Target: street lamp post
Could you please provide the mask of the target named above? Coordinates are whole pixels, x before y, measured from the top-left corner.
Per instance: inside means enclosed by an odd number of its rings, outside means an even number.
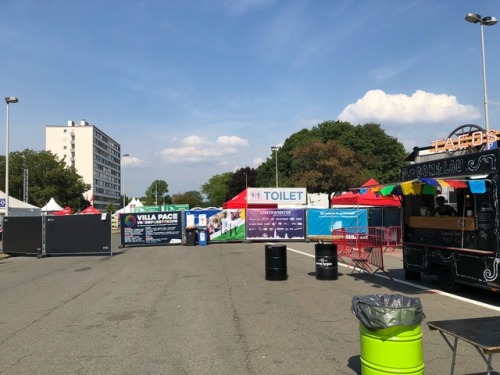
[[[485,128],[487,132],[489,129],[489,122],[488,107],[487,92],[486,73],[485,60],[484,37],[483,26],[494,26],[497,22],[497,18],[489,16],[485,17],[481,17],[479,14],[469,13],[465,18],[465,20],[471,23],[479,23],[480,25],[481,44],[482,56],[482,64],[483,80],[484,102],[485,124]]]
[[[278,148],[277,146],[273,146],[272,145],[271,150],[275,152],[275,172],[276,176],[275,177],[276,184],[276,188],[278,188],[278,161],[277,154]]]
[[[124,171],[124,165],[123,165],[121,173],[121,177],[123,193],[123,208],[125,208],[126,203],[125,192],[125,188]],[[131,155],[127,154],[124,154],[122,159],[123,161],[125,157],[129,157]]]
[[[9,216],[9,104],[18,103],[18,97],[5,97],[5,101],[7,106],[6,111],[6,144],[5,167],[5,217]]]

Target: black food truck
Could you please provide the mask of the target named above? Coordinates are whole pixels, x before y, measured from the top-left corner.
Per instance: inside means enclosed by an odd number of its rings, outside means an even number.
[[[403,260],[406,280],[419,280],[421,273],[436,275],[442,289],[450,292],[457,291],[463,283],[499,292],[500,288],[499,266],[500,260],[499,236],[500,232],[499,185],[500,151],[497,147],[498,133],[494,130],[485,131],[476,125],[472,128],[464,126],[455,130],[463,130],[451,134],[449,139],[433,142],[431,148],[415,148],[409,159],[412,163],[401,168],[400,175],[402,196]],[[436,202],[437,196],[444,196],[454,210],[445,210],[443,215],[438,213]]]

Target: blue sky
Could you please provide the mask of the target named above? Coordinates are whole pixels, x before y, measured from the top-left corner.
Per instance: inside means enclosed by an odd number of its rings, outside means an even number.
[[[141,196],[154,179],[166,180],[171,194],[199,189],[212,176],[247,166],[255,167],[271,156],[271,146],[279,145],[293,133],[325,121],[341,119],[356,124],[376,121],[390,135],[399,139],[407,148],[428,145],[433,140],[445,137],[460,125],[471,123],[484,126],[483,91],[480,26],[463,20],[468,12],[500,18],[500,1],[496,0],[350,0],[17,0],[2,3],[0,15],[0,47],[2,59],[0,85],[2,96],[17,96],[20,102],[10,106],[10,151],[45,148],[45,125],[66,125],[69,120],[85,120],[98,127],[122,145],[122,153],[131,155],[124,159],[125,192],[130,196]],[[484,28],[490,128],[500,129],[500,24]]]

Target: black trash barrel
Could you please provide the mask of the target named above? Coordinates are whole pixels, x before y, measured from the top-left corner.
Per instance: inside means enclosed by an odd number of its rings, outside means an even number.
[[[315,245],[316,274],[316,280],[337,280],[338,278],[337,246],[338,245],[327,243],[319,243]]]
[[[185,232],[186,238],[186,246],[195,246],[196,244],[196,228],[186,228]]]
[[[287,272],[287,250],[286,245],[265,245],[265,276],[266,280],[276,281],[277,280],[287,280],[288,277]]]

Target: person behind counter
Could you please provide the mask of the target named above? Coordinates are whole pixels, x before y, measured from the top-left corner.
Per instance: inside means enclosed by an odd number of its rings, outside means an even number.
[[[436,198],[436,202],[438,206],[432,210],[432,216],[436,215],[437,214],[440,216],[453,216],[458,215],[456,211],[452,206],[445,204],[445,197],[443,196],[439,196]]]

